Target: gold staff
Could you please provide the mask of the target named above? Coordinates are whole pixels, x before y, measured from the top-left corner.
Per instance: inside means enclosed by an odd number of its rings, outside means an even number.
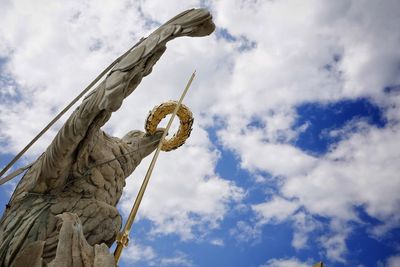
[[[195,76],[196,71],[194,71],[189,80],[179,100],[163,134],[151,162],[146,174],[143,182],[140,189],[123,230],[123,231],[118,234],[116,240],[117,246],[114,252],[114,257],[116,265],[117,264],[121,255],[123,248],[126,247],[129,241],[129,234],[132,225],[137,213],[145,191],[157,159],[166,136],[169,130],[183,100]]]

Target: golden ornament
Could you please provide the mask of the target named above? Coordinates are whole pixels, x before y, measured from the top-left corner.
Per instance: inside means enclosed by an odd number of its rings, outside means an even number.
[[[184,144],[186,140],[190,135],[194,119],[192,113],[187,106],[181,104],[176,115],[177,115],[180,121],[180,125],[178,131],[169,139],[165,139],[161,148],[162,151],[170,151],[175,149],[179,147]],[[145,131],[153,135],[156,131],[159,123],[163,119],[168,115],[173,113],[178,102],[176,101],[169,101],[154,107],[150,112],[146,120],[145,125]]]

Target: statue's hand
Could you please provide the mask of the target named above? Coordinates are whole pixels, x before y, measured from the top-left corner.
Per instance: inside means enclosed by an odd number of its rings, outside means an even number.
[[[200,37],[208,35],[212,33],[215,29],[215,25],[212,20],[212,17],[209,11],[205,9],[192,9],[183,12],[179,14],[164,24],[160,29],[169,25],[172,25],[178,27],[174,33],[175,37],[182,36]]]
[[[145,132],[134,130],[136,131],[131,131],[125,135],[122,139],[122,140],[134,149],[137,150],[138,154],[140,157],[142,159],[153,152],[157,147],[165,130],[164,128],[159,128],[154,134],[144,133]]]
[[[122,71],[126,71],[131,69],[140,63],[140,60],[164,48],[166,43],[174,38],[184,36],[199,37],[209,35],[215,30],[215,26],[212,20],[212,17],[208,10],[204,9],[192,9],[183,12],[174,17],[161,26],[146,38],[141,40],[113,69],[113,71],[119,70]],[[153,66],[159,58],[158,56],[155,61],[151,62]],[[146,65],[150,64],[146,61]]]

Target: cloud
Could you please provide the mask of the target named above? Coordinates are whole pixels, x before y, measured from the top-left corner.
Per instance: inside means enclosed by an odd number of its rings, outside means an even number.
[[[308,243],[309,234],[314,231],[322,228],[322,227],[321,223],[320,223],[309,214],[307,214],[303,212],[298,212],[291,218],[293,221],[293,227],[294,231],[292,240],[291,245],[297,250],[309,248]]]
[[[259,267],[307,267],[311,266],[311,263],[309,262],[302,262],[298,259],[294,258],[290,258],[286,259],[273,259],[269,260],[264,264]]]
[[[347,235],[344,235],[339,234],[328,237],[323,237],[319,240],[324,248],[325,248],[327,257],[331,260],[339,262],[345,263],[345,253],[347,252],[346,241]]]
[[[145,262],[149,262],[153,260],[157,257],[157,255],[153,249],[152,247],[138,244],[135,242],[130,242],[128,247],[127,247],[122,255],[121,259],[126,262],[130,264],[140,262],[140,261]]]
[[[235,226],[234,228],[230,229],[229,234],[234,237],[240,242],[246,242],[259,243],[261,240],[261,236],[262,230],[259,223],[254,225],[243,221],[238,221]]]
[[[252,209],[256,214],[257,218],[256,229],[266,224],[279,224],[288,221],[293,224],[293,231],[292,246],[298,250],[307,248],[308,236],[310,233],[322,227],[311,215],[301,211],[301,207],[297,201],[293,201],[287,200],[279,196],[274,196],[271,200],[258,204],[252,205]],[[240,241],[249,241],[242,238]]]
[[[348,237],[349,233],[351,233],[352,229],[349,224],[343,221],[336,219],[332,219],[329,226],[330,231],[323,234],[318,238],[318,241],[323,248],[325,249],[325,253],[326,257],[332,261],[340,262],[342,263],[346,263],[346,254],[348,253],[347,248],[346,240]]]
[[[161,258],[158,265],[156,266],[175,266],[190,267],[194,266],[193,262],[190,259],[189,260],[187,255],[181,252],[178,252],[176,256],[171,257]]]
[[[292,96],[297,95],[302,99],[326,96],[331,98],[338,94],[345,96],[355,97],[360,94],[376,94],[382,87],[399,79],[395,72],[399,59],[400,54],[396,47],[399,34],[395,28],[399,21],[398,10],[398,3],[394,1],[389,1],[383,5],[372,1],[356,2],[343,0],[332,3],[323,3],[316,1],[308,1],[295,4],[288,1],[271,2],[219,1],[214,5],[219,11],[216,17],[217,24],[228,29],[235,35],[244,35],[257,42],[259,50],[253,51],[260,56],[256,62],[263,62],[258,64],[248,64],[255,81],[263,79],[265,75],[253,75],[257,73],[269,73],[270,65],[283,71],[272,74],[266,80],[265,88],[273,91],[274,101],[282,95],[289,101],[293,100]],[[319,79],[314,75],[319,73],[313,67],[323,66],[333,60],[334,54],[343,56],[339,68],[343,75],[345,83],[343,88],[333,80]],[[280,82],[288,84],[294,81],[300,82],[292,85],[292,89],[301,88],[302,95],[296,90],[289,90],[280,87],[286,94],[275,94],[277,88],[267,86],[278,78]],[[325,82],[320,84],[324,90],[316,92],[313,97],[310,93],[314,90],[312,79],[316,82]],[[258,71],[254,72],[252,66],[258,66]],[[264,27],[255,27],[262,21]],[[337,86],[331,87],[329,82],[334,82]],[[383,39],[388,42],[381,46]],[[287,75],[286,79],[282,79],[282,75]],[[381,67],[377,72],[376,66]],[[251,86],[254,90],[259,88]]]
[[[205,131],[199,128],[194,130],[193,134],[186,144],[178,150],[171,153],[162,153],[157,164],[140,210],[140,216],[151,220],[155,225],[152,234],[179,234],[182,239],[193,239],[193,229],[204,233],[216,227],[224,217],[232,203],[238,203],[244,196],[243,190],[232,183],[216,175],[214,171],[214,167],[218,158],[218,153],[213,148]],[[143,179],[149,161],[142,163],[133,176],[137,177],[134,182],[129,179],[122,203],[122,208],[125,213],[130,209],[139,186],[139,182]]]
[[[252,209],[257,213],[260,218],[260,223],[266,223],[270,221],[275,222],[281,222],[287,220],[289,216],[292,216],[294,212],[299,208],[296,202],[286,200],[280,197],[275,196],[271,201],[266,202],[252,206]]]
[[[383,5],[367,1],[363,3],[340,1],[323,5],[314,1],[307,1],[290,8],[288,1],[258,3],[242,1],[219,1],[214,4],[217,24],[227,29],[232,36],[243,36],[256,43],[254,49],[236,55],[232,71],[232,80],[228,85],[230,93],[222,99],[230,104],[225,106],[221,98],[214,109],[225,125],[218,133],[218,137],[224,148],[232,150],[240,159],[241,167],[256,176],[262,173],[270,174],[278,180],[278,188],[283,197],[289,201],[282,210],[274,209],[274,205],[280,202],[275,199],[251,205],[259,218],[258,223],[291,220],[296,224],[293,218],[295,206],[301,206],[311,214],[339,221],[345,226],[348,221],[362,223],[356,208],[362,207],[368,215],[379,220],[381,225],[368,228],[371,234],[381,236],[399,225],[398,212],[400,200],[396,192],[400,189],[399,170],[396,163],[399,159],[399,122],[395,114],[399,112],[399,95],[393,92],[390,97],[382,91],[385,86],[399,84],[398,65],[400,61],[398,42],[400,34],[392,28],[400,22],[396,0]],[[343,130],[344,139],[329,150],[327,154],[320,157],[313,156],[293,145],[300,132],[291,128],[296,120],[295,107],[307,102],[322,104],[350,98],[355,99],[360,97],[367,98],[385,111],[384,115],[390,123],[383,129],[371,126],[353,127],[351,132]],[[326,237],[326,251],[332,260],[343,261],[346,250],[346,240],[351,229],[340,232],[330,229],[331,235]],[[315,229],[315,225],[294,233],[292,244],[296,249],[306,246],[307,234]],[[255,27],[260,21],[264,21],[262,27]],[[388,44],[381,45],[384,38]],[[246,224],[250,230],[254,227]],[[390,35],[389,39],[382,36]]]
[[[270,173],[274,176],[285,175],[285,176],[303,173],[312,167],[315,163],[316,159],[297,148],[289,144],[269,142],[264,139],[269,137],[265,130],[261,129],[236,128],[233,127],[228,129],[220,130],[218,135],[225,147],[234,151],[241,157],[241,166],[246,169],[250,170],[251,172],[266,171]]]
[[[182,251],[177,251],[173,253],[174,255],[170,257],[164,257],[158,253],[157,254],[151,246],[141,245],[135,242],[130,242],[129,246],[124,251],[121,257],[122,261],[129,265],[141,263],[150,266],[172,266],[191,267],[195,266],[185,253],[181,252]]]
[[[140,6],[140,10],[142,11],[144,17],[148,19],[153,21],[157,21],[163,23],[176,15],[180,12],[192,8],[197,8],[201,5],[201,1],[197,0],[192,0],[183,2],[171,2],[167,5],[165,5],[164,1],[160,0],[143,0]]]
[[[143,22],[139,17],[135,8],[128,10],[124,8],[126,3],[122,2],[114,3],[110,2],[98,5],[91,2],[63,4],[57,3],[38,2],[33,5],[28,1],[5,1],[5,8],[0,19],[0,23],[5,26],[0,29],[1,42],[6,46],[0,53],[7,60],[2,71],[15,81],[19,97],[10,102],[0,104],[3,111],[1,118],[3,125],[8,125],[1,132],[1,139],[7,141],[7,151],[15,153],[43,128],[45,124],[91,81],[109,63],[123,51],[132,45],[132,39],[137,39],[144,33]],[[59,123],[55,128],[35,145],[31,151],[35,155],[39,154],[49,143],[62,123]],[[102,44],[96,51],[92,51],[91,47],[97,43]],[[38,10],[37,6],[47,6]]]
[[[220,239],[212,239],[210,243],[216,246],[223,247],[225,245],[224,240]]]
[[[400,182],[398,174],[400,170],[396,163],[400,158],[400,147],[399,136],[400,132],[398,126],[390,126],[384,129],[369,126],[360,131],[351,133],[347,139],[336,144],[328,153],[321,157],[312,157],[294,148],[286,155],[279,151],[271,155],[280,155],[279,162],[290,162],[287,169],[277,169],[274,157],[268,162],[268,156],[259,156],[268,151],[263,148],[269,146],[261,141],[255,142],[251,146],[245,141],[254,135],[244,135],[236,140],[235,146],[243,148],[237,150],[243,161],[242,166],[247,167],[246,162],[251,162],[245,157],[253,157],[252,164],[257,164],[258,168],[248,168],[252,171],[262,171],[271,173],[277,176],[281,176],[279,188],[285,198],[275,196],[271,200],[253,205],[253,210],[258,217],[257,224],[276,223],[283,222],[288,220],[293,222],[295,233],[291,244],[298,249],[307,245],[307,234],[319,228],[312,218],[301,213],[295,213],[299,207],[303,207],[311,214],[340,221],[341,227],[329,227],[333,234],[336,228],[346,229],[346,222],[352,221],[358,223],[363,223],[356,209],[361,206],[368,215],[379,220],[380,224],[366,228],[373,235],[382,237],[391,229],[398,227],[400,219],[397,212],[400,204],[398,193]],[[346,239],[351,229],[321,238],[321,243],[330,259],[343,261],[346,253]],[[306,158],[311,158],[312,165],[301,163],[296,167],[298,155],[302,155]],[[284,149],[291,146],[276,144],[276,150]],[[257,156],[266,161],[258,163]],[[257,147],[250,150],[244,148]]]
[[[400,219],[397,214],[400,203],[398,192],[400,185],[398,174],[400,170],[395,162],[400,159],[399,127],[392,125],[382,129],[363,124],[355,130],[351,132],[344,130],[344,134],[348,138],[336,144],[328,153],[321,157],[313,157],[287,144],[275,144],[271,145],[261,140],[264,135],[258,130],[242,131],[242,135],[233,142],[224,136],[229,134],[224,132],[220,135],[241,156],[242,166],[256,173],[261,171],[284,177],[279,179],[280,191],[287,199],[276,196],[269,200],[252,206],[253,210],[258,217],[257,228],[268,223],[279,223],[292,220],[294,232],[292,242],[292,246],[299,250],[307,247],[308,234],[321,227],[312,217],[312,214],[326,217],[336,221],[328,227],[329,234],[322,236],[319,241],[321,247],[325,249],[328,258],[335,261],[344,262],[347,251],[346,240],[351,231],[346,222],[351,221],[362,223],[356,208],[361,206],[368,215],[379,220],[381,224],[367,227],[368,231],[375,236],[381,237],[394,228],[398,227]],[[295,210],[302,206],[311,216]],[[237,227],[246,225],[246,229],[254,229],[254,226],[243,223]],[[238,236],[239,240],[250,241],[248,234],[247,238]],[[288,147],[292,148],[288,154],[281,153]],[[276,146],[276,151],[268,151],[268,147]],[[279,169],[279,162],[291,163],[284,165]],[[305,158],[309,161],[300,161],[296,158]],[[267,156],[267,152],[275,152]],[[333,227],[334,223],[341,226]],[[303,162],[312,162],[307,165]]]
[[[400,132],[398,126],[382,129],[371,127],[365,131],[355,133],[346,140],[342,141],[320,160],[315,168],[310,169],[307,174],[290,177],[281,189],[287,197],[297,197],[311,212],[329,217],[334,217],[346,220],[356,220],[357,216],[354,206],[363,206],[369,215],[387,223],[399,221],[396,211],[400,205],[397,191],[400,185],[400,181],[397,174],[399,169],[395,163],[400,157],[399,151],[400,145],[398,136]]]
[[[393,267],[400,266],[400,255],[396,255],[392,256],[388,258],[385,266],[389,267]]]

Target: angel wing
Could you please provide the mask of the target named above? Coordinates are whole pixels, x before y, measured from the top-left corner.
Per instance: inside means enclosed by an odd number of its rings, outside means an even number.
[[[100,128],[107,122],[113,112],[119,109],[124,99],[130,95],[140,83],[143,77],[149,74],[155,64],[165,51],[167,42],[175,38],[183,36],[206,36],[213,32],[215,28],[210,13],[204,9],[192,9],[181,13],[161,26],[146,38],[142,40],[133,48],[118,62],[107,76],[83,101],[67,120],[44,153],[38,159],[22,178],[13,195],[10,203],[23,196],[26,192],[43,194],[56,192],[62,188],[68,178],[69,172],[80,144],[85,139],[89,129],[95,127]]]

